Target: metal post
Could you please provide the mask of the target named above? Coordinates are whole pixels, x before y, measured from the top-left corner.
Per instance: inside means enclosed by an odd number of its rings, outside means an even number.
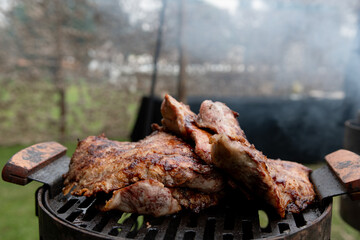
[[[186,56],[184,42],[183,36],[184,22],[184,0],[178,0],[178,23],[177,44],[179,57],[178,61],[179,65],[178,82],[177,100],[186,103]]]
[[[148,101],[148,107],[146,117],[145,126],[145,130],[147,136],[151,131],[151,126],[153,111],[153,106],[157,76],[157,65],[160,54],[161,47],[162,41],[162,35],[164,22],[166,6],[167,4],[167,0],[163,0],[162,3],[162,8],[160,12],[159,26],[158,31],[156,45],[154,56],[153,67],[153,71],[151,81],[151,86],[150,93]]]

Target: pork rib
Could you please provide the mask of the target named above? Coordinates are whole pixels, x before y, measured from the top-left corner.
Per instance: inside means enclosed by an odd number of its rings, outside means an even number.
[[[268,203],[273,206],[281,217],[285,216],[286,211],[297,213],[304,209],[315,200],[315,192],[309,178],[310,169],[300,164],[293,162],[267,159],[260,151],[256,150],[253,145],[248,146],[239,141],[233,140],[227,136],[220,134],[212,137],[212,155],[213,163],[218,167],[224,170],[239,184],[242,191],[249,197],[263,199]]]
[[[79,142],[70,162],[69,171],[65,176],[64,185],[65,185],[64,192],[65,194],[72,189],[72,194],[90,196],[100,192],[108,193],[114,190],[122,188],[139,181],[149,179],[156,180],[168,187],[187,187],[196,189],[205,192],[216,192],[221,190],[224,184],[223,177],[214,168],[203,163],[201,159],[193,152],[193,148],[181,139],[168,133],[161,131],[156,131],[144,139],[135,143],[112,141],[103,136],[95,137],[91,136]]]
[[[200,128],[196,124],[196,114],[192,112],[188,106],[178,101],[169,95],[166,94],[161,106],[161,111],[163,118],[161,121],[163,126],[167,131],[172,132],[184,139],[189,140],[193,140],[195,144],[195,153],[203,160],[208,164],[212,164],[211,159],[211,146],[209,140],[212,134]]]
[[[236,112],[232,111],[228,106],[221,102],[214,102],[210,100],[206,100],[202,102],[200,108],[199,113],[196,119],[196,124],[201,128],[209,129],[218,134],[224,134],[232,138],[236,139],[240,137],[246,138],[244,131],[240,127],[238,122],[236,118],[240,115]]]
[[[167,188],[165,188],[163,184],[155,180],[144,180],[135,183],[127,187],[114,191],[111,199],[107,201],[105,205],[101,210],[104,211],[115,210],[113,209],[119,210],[130,213],[149,214],[156,216],[161,216],[175,213],[181,210],[181,207],[179,203],[176,199],[172,197],[171,191]]]
[[[185,138],[194,140],[195,146],[195,151],[207,164],[213,164],[217,167],[222,169],[229,174],[243,192],[250,198],[259,198],[263,199],[275,208],[280,216],[284,217],[286,211],[294,212],[298,212],[304,209],[315,200],[315,193],[312,185],[309,179],[310,170],[302,165],[297,163],[285,161],[269,159],[254,147],[247,139],[236,118],[238,114],[227,107],[224,103],[205,100],[201,105],[198,116],[191,112],[188,106],[178,102],[173,98],[169,96],[165,96],[161,110],[163,117],[162,122],[165,128],[176,133]]]
[[[224,180],[222,175],[216,170],[215,166],[221,169],[228,174],[248,197],[262,198],[276,209],[280,216],[284,217],[286,211],[299,212],[314,201],[315,193],[309,178],[309,169],[297,163],[269,159],[254,147],[246,138],[236,119],[238,114],[229,109],[225,104],[219,102],[205,101],[201,104],[199,116],[192,112],[188,106],[175,100],[172,96],[166,95],[161,107],[163,128],[159,127],[149,136],[138,142],[123,142],[111,141],[103,136],[96,137],[92,136],[80,141],[70,163],[70,171],[65,175],[64,188],[64,194],[71,192],[76,195],[83,195],[88,196],[95,195],[99,192],[112,193],[111,199],[106,202],[103,210],[119,209],[125,211],[161,216],[179,211],[182,207],[197,211],[216,204],[223,195]]]
[[[161,216],[178,212],[183,208],[198,212],[201,210],[218,204],[219,200],[222,196],[222,192],[213,193],[209,194],[186,188],[167,188],[161,183],[155,180],[143,180],[121,189],[114,191],[110,200],[108,200],[102,210],[107,211],[115,209],[127,212],[134,212],[142,214],[150,214],[156,216]]]
[[[242,129],[241,129],[237,120],[238,113],[233,111],[223,103],[206,100],[201,104],[198,116],[192,112],[188,106],[178,101],[169,95],[166,95],[161,106],[161,112],[163,117],[162,124],[167,131],[172,132],[183,138],[194,142],[195,153],[208,164],[212,166],[210,137],[215,133],[220,134],[225,134],[230,137],[238,140],[250,145],[246,139],[245,135]]]

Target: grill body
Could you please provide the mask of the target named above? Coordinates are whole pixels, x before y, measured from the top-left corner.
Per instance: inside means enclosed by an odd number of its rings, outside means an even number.
[[[340,207],[340,214],[343,219],[350,225],[360,231],[360,223],[358,219],[360,212],[360,195],[359,193],[353,196],[352,195],[353,199],[347,195],[341,196]],[[360,155],[360,110],[358,113],[357,119],[351,119],[346,121],[344,125],[345,125],[344,136],[344,148]]]
[[[134,214],[122,224],[117,223],[123,213],[117,211],[101,212],[96,208],[98,199],[58,194],[51,199],[47,187],[40,187],[36,193],[37,214],[39,219],[39,232],[41,240],[54,239],[85,239],[89,240],[98,239],[185,239],[222,239],[226,240],[237,239],[330,239],[332,202],[328,201],[323,206],[317,205],[310,207],[300,214],[287,214],[283,220],[270,208],[255,202],[237,198],[228,199],[219,206],[207,209],[198,214],[186,211],[169,216],[157,218],[142,215],[144,224],[140,228],[137,223],[138,215]],[[268,220],[267,226],[262,228],[259,221],[259,209],[266,213]]]

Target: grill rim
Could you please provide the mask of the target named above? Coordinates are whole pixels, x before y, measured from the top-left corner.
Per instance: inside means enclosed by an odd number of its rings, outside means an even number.
[[[37,214],[39,218],[39,234],[44,237],[39,239],[78,239],[80,238],[85,239],[116,239],[123,240],[130,239],[119,236],[113,236],[103,233],[81,228],[81,227],[68,222],[64,219],[60,218],[56,212],[56,210],[51,208],[46,198],[49,198],[49,190],[45,185],[36,190],[36,196]],[[332,198],[323,204],[317,207],[321,213],[319,217],[318,217],[308,225],[302,227],[295,231],[288,233],[283,233],[267,237],[267,239],[294,239],[299,236],[303,235],[304,231],[309,232],[311,227],[327,225],[326,234],[325,232],[326,239],[330,239],[332,208]],[[56,232],[60,234],[55,234],[55,238],[53,233],[49,233],[49,224],[56,225],[56,229],[51,229]],[[44,216],[49,221],[43,221]],[[51,237],[45,237],[50,234],[51,234]],[[260,237],[255,239],[265,239]],[[149,232],[151,229],[145,231]],[[48,222],[52,220],[52,223]]]
[[[67,235],[52,234],[49,239],[70,239],[68,240],[75,239],[80,239],[78,235],[84,234],[84,236],[90,236],[85,238],[90,240],[95,239],[113,239],[126,240],[126,238],[119,237],[113,238],[109,236],[92,231],[85,230],[81,228],[67,222],[57,216],[49,206],[46,206],[46,191],[48,191],[45,186],[40,186],[36,192],[36,208],[37,214],[39,218],[39,231],[40,239],[48,239],[47,237],[42,237],[42,235],[48,236],[45,234],[41,234],[50,232],[47,227],[41,225],[41,219],[44,214],[52,220],[58,226],[60,224],[71,231],[62,232]],[[66,237],[64,238],[59,238],[55,236]]]

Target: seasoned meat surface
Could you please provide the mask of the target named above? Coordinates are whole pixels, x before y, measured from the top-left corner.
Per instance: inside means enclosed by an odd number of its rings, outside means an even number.
[[[91,136],[79,142],[76,150],[71,159],[69,172],[65,176],[63,194],[71,193],[77,195],[93,196],[100,192],[113,193],[111,197],[101,209],[105,211],[115,209],[130,212],[160,216],[177,212],[183,207],[197,212],[203,209],[217,204],[224,194],[223,190],[226,180],[231,186],[239,188],[249,199],[254,198],[262,199],[274,207],[282,218],[287,211],[297,213],[305,208],[315,200],[315,193],[309,178],[310,170],[298,163],[269,159],[254,147],[247,139],[236,118],[238,114],[222,103],[208,100],[202,102],[198,116],[192,112],[188,106],[176,100],[167,94],[161,106],[162,120],[162,127],[154,125],[155,132],[139,142],[124,142],[112,141],[103,136]]]
[[[210,137],[215,133],[219,134],[221,133],[250,145],[247,140],[243,131],[240,127],[236,118],[238,114],[232,110],[223,103],[206,100],[201,104],[199,114],[197,115],[190,110],[190,107],[178,101],[169,95],[166,95],[161,106],[161,112],[163,117],[162,122],[164,128],[171,132],[172,132],[185,139],[190,139],[194,141],[195,145],[195,153],[208,164],[212,165]]]
[[[164,127],[179,136],[185,139],[191,139],[191,129],[195,127],[193,126],[195,122],[196,114],[191,111],[188,105],[183,104],[172,97],[170,95],[166,94],[162,103],[161,108],[161,113],[163,118],[161,121]]]
[[[221,192],[209,193],[204,193],[197,190],[193,190],[188,188],[171,188],[172,195],[180,204],[183,208],[189,209],[197,213],[206,208],[217,205],[219,202],[224,196],[224,192],[220,191]]]
[[[201,128],[206,128],[212,130],[214,133],[223,134],[233,138],[244,137],[245,139],[245,134],[239,125],[237,118],[239,114],[233,111],[227,106],[223,103],[219,102],[214,102],[210,100],[206,100],[202,102],[200,108],[199,113],[196,119],[196,124]]]
[[[277,186],[281,193],[281,197],[284,205],[288,211],[292,212],[297,213],[303,210],[310,204],[315,200],[315,192],[311,182],[310,183],[309,176],[311,170],[303,165],[299,164],[299,163],[282,160],[278,160],[268,159],[267,164],[270,175],[272,179]]]
[[[163,102],[161,106],[161,111],[163,118],[161,121],[165,129],[176,134],[182,138],[189,140],[193,140],[195,144],[195,153],[208,164],[211,164],[211,146],[209,140],[212,134],[204,130],[199,128],[196,124],[196,114],[192,112],[188,106],[178,101],[169,95],[166,95]]]
[[[114,191],[111,199],[107,201],[105,205],[101,210],[105,211],[114,210],[114,209],[126,212],[134,212],[142,214],[148,214],[156,216],[162,216],[178,212],[183,208],[198,212],[211,206],[217,205],[223,194],[222,192],[212,193],[204,193],[197,190],[186,188],[167,188],[161,183],[155,180],[143,180],[126,187]]]
[[[297,163],[279,160],[275,160],[267,159],[260,151],[256,150],[253,145],[249,146],[239,141],[233,140],[222,134],[212,136],[212,155],[213,163],[218,167],[224,170],[240,185],[240,188],[250,199],[251,197],[263,199],[275,208],[281,217],[284,217],[286,211],[297,213],[304,209],[315,200],[315,193],[309,178],[310,169],[302,165]]]
[[[141,141],[134,143],[127,143],[109,140],[103,136],[95,137],[91,136],[79,142],[70,162],[69,171],[65,176],[64,187],[64,193],[68,192],[74,187],[71,194],[90,196],[100,192],[108,193],[114,190],[122,188],[139,181],[149,179],[156,180],[168,187],[188,187],[197,189],[204,192],[216,192],[222,189],[224,184],[223,177],[212,167],[207,165],[193,152],[193,148],[181,139],[171,134],[160,131],[156,131]]]
[[[126,212],[144,214],[149,214],[155,216],[161,216],[175,213],[181,210],[181,207],[179,203],[172,195],[171,191],[167,188],[161,183],[155,180],[142,180],[131,185],[127,187],[119,189],[114,191],[111,199],[107,201],[105,205],[101,210],[105,211],[114,210],[120,210]]]

